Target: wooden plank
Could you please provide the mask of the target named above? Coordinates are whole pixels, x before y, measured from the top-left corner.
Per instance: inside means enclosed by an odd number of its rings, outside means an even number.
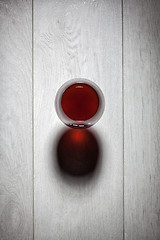
[[[46,0],[44,1],[34,0],[34,78],[35,112],[34,116],[35,120],[35,230],[35,239],[73,240],[78,239],[107,240],[105,239],[119,240],[123,239],[123,190],[122,181],[123,177],[122,170],[122,96],[121,90],[122,88],[121,68],[122,70],[121,55],[121,1],[117,0],[111,1],[95,0],[91,1],[76,1],[72,0],[66,1],[53,1]],[[54,103],[56,92],[63,83],[68,80],[77,77],[82,77],[90,79],[97,83],[104,92],[106,103],[106,108],[103,116],[93,129],[95,129],[100,139],[102,150],[102,159],[92,177],[83,177],[79,178],[66,176],[59,171],[55,154],[57,143],[64,125],[60,121],[55,113]],[[54,148],[54,155],[50,154]]]
[[[12,0],[8,1],[0,1],[0,70],[0,139],[0,212],[0,240],[13,240],[32,239],[33,233],[32,229],[33,224],[32,201],[33,196],[32,179],[32,79],[31,75],[32,63],[32,58],[31,54],[32,50],[32,5],[31,1],[19,1]]]
[[[160,1],[130,0],[125,0],[124,3],[124,114],[124,118],[125,134],[124,138],[125,184],[125,239],[132,240],[142,239],[155,240],[160,239],[160,107],[159,103],[160,97],[160,33],[159,29],[160,23]]]

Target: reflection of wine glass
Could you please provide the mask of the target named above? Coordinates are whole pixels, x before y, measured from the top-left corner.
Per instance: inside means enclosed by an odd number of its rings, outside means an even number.
[[[58,91],[56,97],[55,104],[57,113],[62,122],[63,122],[68,126],[74,128],[87,128],[91,126],[97,122],[103,114],[104,108],[105,103],[103,94],[99,87],[93,82],[89,80],[81,78],[77,78],[70,80],[63,84]]]

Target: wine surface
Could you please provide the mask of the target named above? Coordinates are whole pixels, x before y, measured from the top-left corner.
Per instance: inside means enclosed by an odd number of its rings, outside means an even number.
[[[61,101],[61,105],[64,112],[67,116],[73,120],[78,121],[85,121],[89,119],[95,115],[98,109],[99,105],[99,98],[97,93],[95,89],[89,85],[85,83],[75,83],[67,88],[62,95]]]

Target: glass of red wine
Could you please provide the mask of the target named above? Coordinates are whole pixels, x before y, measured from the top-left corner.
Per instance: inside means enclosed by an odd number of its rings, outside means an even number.
[[[98,121],[102,115],[104,110],[105,103],[103,94],[99,87],[93,82],[87,79],[80,78],[76,78],[68,81],[63,84],[58,91],[56,96],[55,103],[56,110],[57,114],[63,123],[64,123],[68,126],[74,128],[86,128],[90,127]]]

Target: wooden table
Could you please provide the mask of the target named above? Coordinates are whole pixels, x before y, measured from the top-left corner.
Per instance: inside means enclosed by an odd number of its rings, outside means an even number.
[[[8,0],[0,1],[0,128],[0,240],[21,240],[25,239],[50,240],[160,240],[160,235],[160,0],[153,0],[67,0]],[[101,146],[101,159],[92,177],[75,177],[60,173],[55,154],[58,139],[64,128],[55,111],[54,103],[56,92],[65,81],[77,77],[87,78],[98,84],[105,96],[105,111],[99,122],[92,128]]]

